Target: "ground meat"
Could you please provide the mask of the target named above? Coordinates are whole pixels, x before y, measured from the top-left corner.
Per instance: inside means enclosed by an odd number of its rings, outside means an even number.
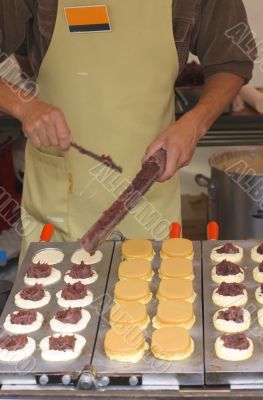
[[[244,321],[244,313],[242,308],[240,307],[232,306],[226,310],[223,310],[219,311],[217,319],[222,319],[226,321],[232,321],[238,323],[243,323]]]
[[[242,272],[239,266],[238,265],[233,263],[226,260],[223,260],[223,261],[216,265],[216,274],[221,276],[236,275]]]
[[[217,290],[217,292],[219,295],[228,296],[235,296],[242,295],[245,288],[246,287],[242,284],[238,283],[228,283],[222,282]]]
[[[219,254],[235,254],[239,253],[239,249],[236,247],[231,243],[226,243],[226,244],[215,251]]]
[[[261,262],[258,267],[259,271],[259,272],[263,272],[263,262]]]
[[[16,351],[24,348],[28,341],[28,339],[26,335],[17,335],[9,336],[10,335],[0,338],[0,348],[3,349],[10,351]]]
[[[82,284],[81,282],[77,282],[73,284],[67,284],[62,291],[62,293],[61,295],[64,299],[69,300],[73,300],[82,299],[86,297],[87,293],[87,286]]]
[[[56,319],[61,322],[67,324],[76,324],[80,321],[82,317],[82,313],[81,312],[82,308],[81,307],[75,308],[70,308],[72,307],[68,308],[69,309],[59,311],[56,313],[55,318]]]
[[[257,253],[261,255],[263,255],[263,243],[261,243],[257,248]]]
[[[86,264],[82,261],[81,264],[76,264],[72,265],[70,270],[68,274],[71,278],[76,279],[84,279],[89,278],[93,276],[93,272],[91,268],[91,266]]]
[[[235,333],[237,334],[223,335],[221,337],[222,341],[223,339],[224,345],[224,346],[231,349],[235,349],[244,350],[248,349],[249,345],[249,343],[248,339],[244,333]]]
[[[74,350],[76,338],[74,335],[69,336],[71,335],[62,336],[62,335],[58,337],[51,336],[49,339],[49,348],[50,350],[65,351],[70,350]]]
[[[39,263],[37,264],[31,264],[28,269],[27,272],[27,277],[30,278],[46,278],[50,276],[52,271],[52,267],[48,264],[44,263],[43,264]]]
[[[16,313],[12,313],[10,317],[10,320],[12,324],[26,325],[30,325],[36,320],[37,316],[37,312],[33,310],[22,310]]]
[[[20,293],[21,298],[22,298],[25,300],[37,301],[41,300],[45,295],[45,292],[42,285],[40,284],[36,284],[32,287],[23,289]]]

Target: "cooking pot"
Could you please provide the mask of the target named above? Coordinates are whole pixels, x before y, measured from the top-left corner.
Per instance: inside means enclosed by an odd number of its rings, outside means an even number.
[[[199,186],[207,188],[210,200],[209,218],[218,221],[220,228],[220,239],[239,239],[258,238],[263,237],[263,146],[251,146],[247,147],[231,147],[224,151],[220,151],[215,153],[210,157],[209,162],[211,169],[211,179],[201,174],[195,175],[195,180]]]

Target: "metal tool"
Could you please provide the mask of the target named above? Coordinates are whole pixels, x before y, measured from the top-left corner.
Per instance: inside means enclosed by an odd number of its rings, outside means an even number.
[[[140,172],[136,176],[132,182],[127,188],[113,204],[110,208],[103,212],[102,216],[98,220],[81,239],[81,245],[87,252],[94,253],[119,223],[140,200],[144,194],[145,194],[164,172],[166,164],[166,151],[162,149],[145,161]]]
[[[72,142],[70,142],[71,147],[72,147],[78,151],[82,154],[86,155],[94,159],[95,160],[100,162],[106,165],[110,168],[120,173],[122,173],[123,170],[121,166],[119,166],[113,161],[111,157],[103,154],[104,155],[99,155],[81,146],[76,143]]]

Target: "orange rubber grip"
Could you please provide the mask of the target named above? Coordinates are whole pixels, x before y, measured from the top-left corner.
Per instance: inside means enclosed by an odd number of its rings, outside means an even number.
[[[210,240],[218,240],[219,236],[219,227],[218,223],[214,221],[210,221],[207,225],[207,239]]]
[[[40,241],[49,242],[51,239],[53,235],[54,231],[54,225],[52,224],[45,224],[42,230],[40,237]]]
[[[173,222],[172,224],[171,222],[170,231],[170,238],[180,238],[181,234],[181,225],[179,223],[175,222]]]

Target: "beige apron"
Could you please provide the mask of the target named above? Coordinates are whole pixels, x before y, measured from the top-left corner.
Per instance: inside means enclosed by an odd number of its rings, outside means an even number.
[[[32,216],[35,221],[35,229],[26,227],[22,255],[30,241],[39,241],[39,234],[44,223],[51,222],[55,224],[55,234],[53,240],[60,241],[78,240],[98,218],[104,209],[109,207],[138,171],[146,148],[158,134],[169,126],[174,120],[174,85],[178,72],[178,58],[173,35],[172,22],[172,0],[106,0],[112,31],[108,32],[70,33],[65,18],[64,7],[71,6],[101,5],[101,0],[59,0],[57,19],[54,34],[48,51],[42,65],[38,81],[41,99],[62,109],[66,116],[74,141],[100,154],[105,153],[111,155],[115,161],[123,167],[124,173],[120,175],[71,149],[65,154],[54,148],[38,150],[27,144],[26,153],[26,170],[24,183],[23,206],[26,214]],[[128,237],[141,237],[161,239],[167,236],[170,221],[180,221],[180,199],[179,180],[177,175],[168,182],[161,184],[157,183],[135,209],[117,228]]]

